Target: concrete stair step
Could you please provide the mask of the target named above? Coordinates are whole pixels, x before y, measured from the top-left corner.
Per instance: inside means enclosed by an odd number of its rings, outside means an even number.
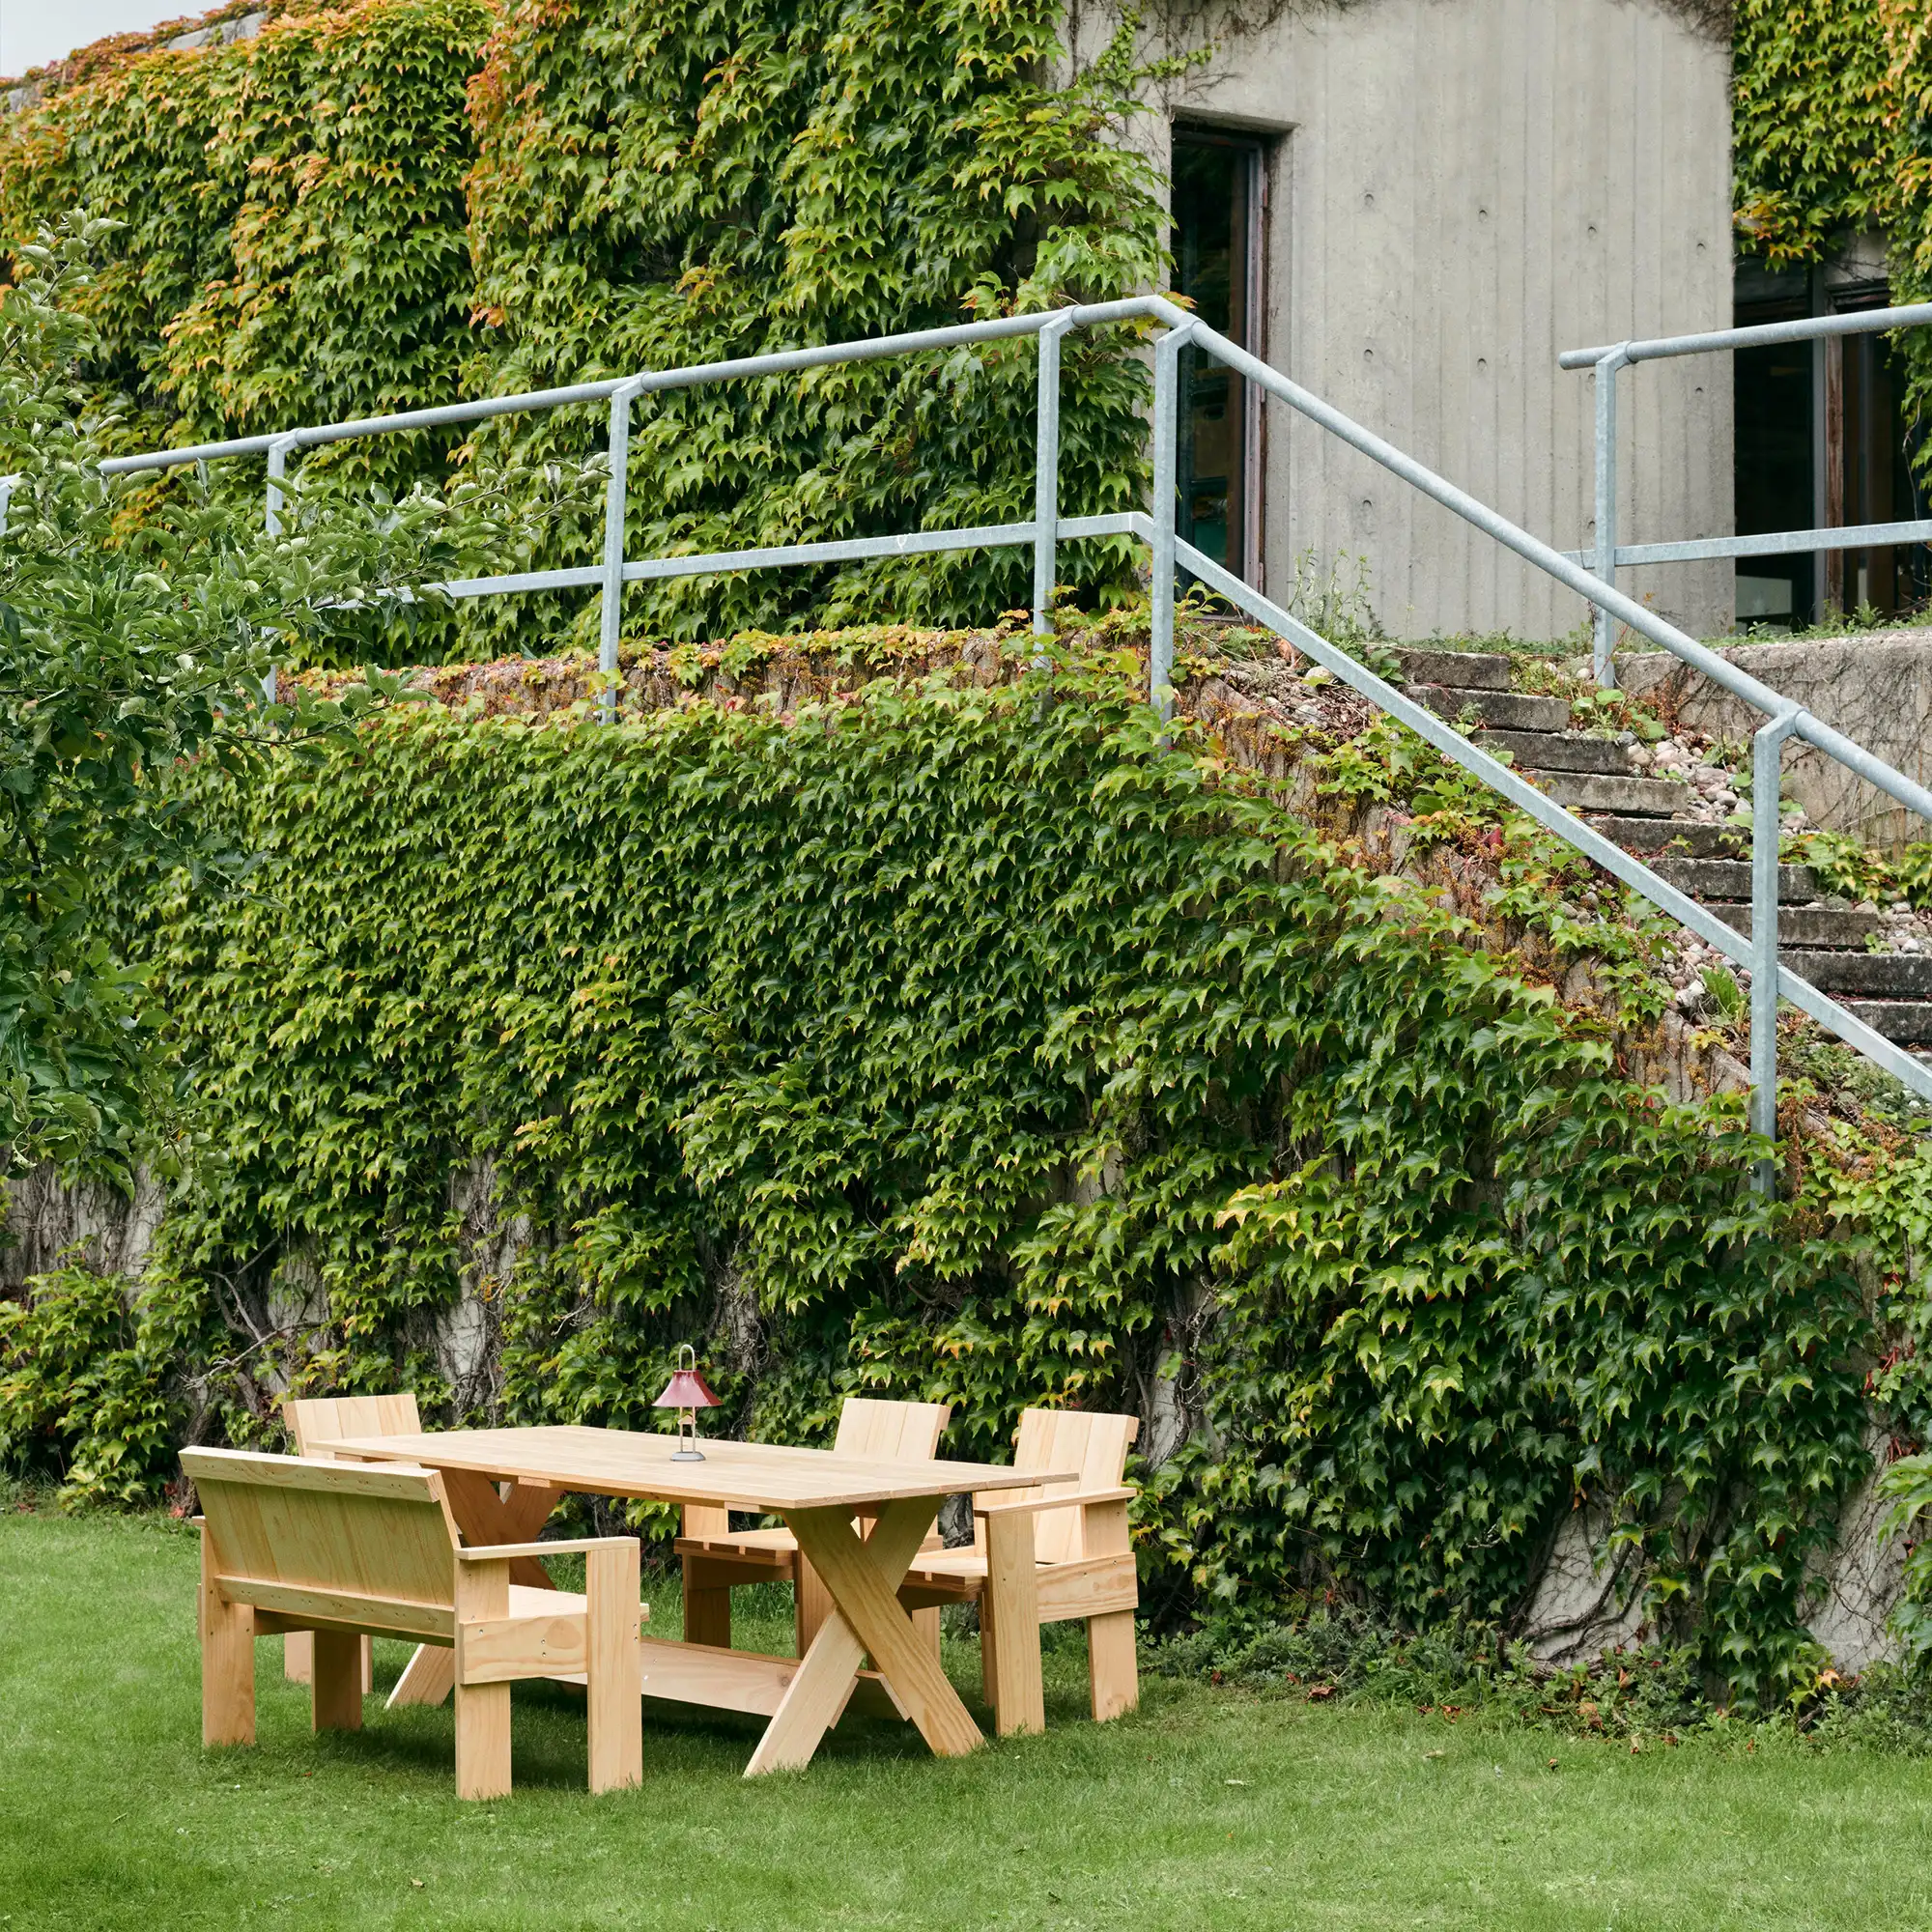
[[[1569,727],[1573,708],[1566,699],[1502,691],[1456,688],[1431,684],[1408,685],[1406,696],[1453,722],[1473,709],[1487,726],[1497,730],[1522,732],[1559,732]]]
[[[1846,1000],[1842,1002],[1851,1012],[1891,1041],[1904,1046],[1932,1046],[1932,1002]]]
[[[1892,954],[1780,948],[1780,963],[1810,980],[1820,991],[1907,1000],[1932,998],[1932,954]]]
[[[1628,753],[1629,736],[1614,739],[1565,734],[1487,729],[1474,733],[1473,742],[1492,753],[1506,751],[1519,770],[1560,771],[1621,777],[1633,776]]]
[[[1749,901],[1751,895],[1751,867],[1747,861],[1683,859],[1664,857],[1652,862],[1653,867],[1667,883],[1702,901]],[[1804,904],[1824,896],[1821,883],[1813,868],[1804,866],[1784,866],[1779,868],[1779,903]]]
[[[1401,667],[1404,683],[1435,685],[1460,690],[1509,691],[1512,679],[1512,659],[1506,655],[1395,646],[1389,653]]]
[[[1662,851],[1674,851],[1676,856],[1699,859],[1724,858],[1748,849],[1748,836],[1727,826],[1652,818],[1599,816],[1591,818],[1594,829],[1638,856]]]
[[[1661,818],[1667,818],[1690,806],[1690,789],[1682,783],[1632,777],[1616,777],[1546,770],[1530,766],[1528,773],[1557,804],[1575,811]]]
[[[1886,924],[1878,915],[1821,907],[1780,906],[1777,928],[1781,955],[1789,957],[1789,949],[1810,949],[1864,952],[1866,937]],[[1752,928],[1752,914],[1749,905],[1720,903],[1712,905],[1713,912],[1735,929],[1748,937]]]

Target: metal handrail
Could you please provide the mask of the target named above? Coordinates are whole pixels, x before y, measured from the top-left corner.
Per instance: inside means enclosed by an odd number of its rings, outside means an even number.
[[[1881,544],[1932,542],[1932,519],[1631,546],[1617,542],[1617,374],[1625,367],[1647,361],[1779,344],[1869,334],[1932,324],[1932,302],[1697,332],[1563,352],[1557,361],[1563,370],[1595,370],[1596,433],[1595,443],[1596,542],[1591,550],[1565,554],[1577,560],[1594,557],[1597,576],[1613,584],[1618,567],[1862,549]],[[1614,689],[1616,679],[1612,628],[1607,611],[1598,607],[1592,657],[1599,686]]]
[[[1302,651],[1752,975],[1752,1125],[1768,1137],[1776,1136],[1776,1002],[1786,998],[1923,1097],[1932,1099],[1932,1070],[1778,962],[1776,942],[1777,832],[1776,753],[1786,735],[1804,739],[1931,821],[1932,793],[1619,591],[1612,581],[1536,538],[1166,298],[1151,296],[685,368],[107,460],[100,469],[110,476],[249,454],[268,455],[267,527],[278,530],[287,453],[356,437],[434,427],[596,401],[610,404],[610,469],[602,556],[598,564],[450,582],[438,587],[455,597],[600,586],[600,672],[614,677],[623,583],[676,576],[1031,544],[1035,550],[1033,631],[1050,637],[1058,542],[1129,533],[1148,542],[1153,556],[1149,697],[1164,718],[1172,715],[1176,573],[1182,568]],[[1772,718],[1757,739],[1760,778],[1754,796],[1752,934],[1748,940],[1439,719],[1177,535],[1175,505],[1181,347],[1203,351],[1595,605]],[[1035,515],[1027,522],[627,560],[624,555],[630,404],[643,394],[1030,334],[1038,339]],[[1139,318],[1166,325],[1154,347],[1153,510],[1065,519],[1059,514],[1060,345],[1067,330]],[[614,717],[614,698],[607,686],[603,716]],[[1774,782],[1762,782],[1768,750]]]
[[[1932,324],[1932,304],[1922,303],[1701,332],[1563,352],[1560,368],[1595,370],[1595,486],[1597,516],[1595,551],[1567,554],[1575,563],[1593,555],[1597,579],[1613,590],[1618,567],[1865,548],[1886,543],[1932,542],[1932,519],[1629,546],[1618,543],[1616,399],[1619,371],[1641,362],[1763,346],[1869,334]],[[1788,736],[1802,737],[1924,818],[1923,791],[1871,754],[1707,649],[1689,654],[1648,623],[1632,626],[1769,717],[1753,737],[1752,816],[1751,1036],[1754,1126],[1769,1134],[1776,1124],[1776,994],[1793,979],[1776,962],[1782,747]],[[1595,596],[1593,665],[1599,686],[1613,690],[1616,682],[1612,616],[1631,622],[1616,600]],[[1851,1043],[1858,1044],[1836,1022],[1816,1013]],[[1923,1093],[1916,1078],[1905,1084]]]

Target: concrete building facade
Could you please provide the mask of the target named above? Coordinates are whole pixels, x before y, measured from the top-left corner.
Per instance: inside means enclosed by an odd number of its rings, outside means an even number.
[[[1159,89],[1152,157],[1176,185],[1178,282],[1220,327],[1330,402],[1560,549],[1593,541],[1593,376],[1558,371],[1561,350],[1727,325],[1732,312],[1729,47],[1697,10],[1670,0],[1287,0],[1264,18],[1174,20],[1174,44],[1213,45],[1208,60]],[[1585,618],[1583,603],[1282,406],[1216,390],[1212,373],[1183,426],[1182,471],[1208,486],[1181,510],[1272,594],[1362,570],[1377,617],[1396,637],[1504,631],[1534,639],[1567,635]],[[1731,532],[1733,525],[1733,390],[1729,355],[1648,365],[1623,376],[1621,535],[1628,542]],[[1634,574],[1624,585],[1697,635],[1729,631],[1736,611],[1732,566],[1703,563]],[[1216,266],[1214,150],[1222,150],[1232,266]],[[1111,18],[1074,14],[1075,59],[1098,49]]]

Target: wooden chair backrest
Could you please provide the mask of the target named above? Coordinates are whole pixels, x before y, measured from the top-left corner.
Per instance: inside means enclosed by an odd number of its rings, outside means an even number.
[[[453,1609],[458,1533],[443,1501],[440,1479],[430,1470],[404,1464],[367,1465],[230,1450],[190,1448],[182,1452],[182,1466],[195,1486],[218,1576]]]
[[[1122,1486],[1127,1454],[1138,1434],[1139,1420],[1133,1416],[1065,1409],[1022,1411],[1017,1431],[1014,1468],[1079,1472],[1078,1491],[1089,1492],[1116,1489]],[[1042,1510],[1035,1518],[1035,1557],[1041,1562],[1077,1560],[1085,1555],[1083,1510],[1075,1504],[1064,1509]],[[1058,1485],[985,1493],[980,1500],[994,1503],[1073,1492],[1070,1487]],[[983,1544],[983,1522],[976,1521],[976,1542]]]
[[[900,1402],[852,1397],[843,1402],[835,1442],[835,1453],[873,1460],[904,1462],[930,1462],[936,1457],[939,1439],[950,1419],[950,1405]]]
[[[415,1434],[421,1430],[414,1392],[395,1394],[309,1399],[286,1399],[282,1405],[285,1420],[294,1440],[297,1454],[305,1458],[332,1460],[332,1444],[347,1436]]]

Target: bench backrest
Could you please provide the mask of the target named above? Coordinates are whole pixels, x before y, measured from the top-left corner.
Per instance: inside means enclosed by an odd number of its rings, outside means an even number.
[[[939,1439],[950,1418],[950,1405],[901,1402],[851,1397],[843,1401],[835,1444],[836,1453],[873,1460],[926,1463],[936,1457]]]
[[[332,1444],[348,1436],[416,1434],[420,1431],[417,1402],[412,1391],[382,1395],[285,1400],[282,1405],[284,1417],[296,1446],[296,1454],[305,1458],[327,1459],[333,1456]]]
[[[434,1471],[403,1464],[369,1465],[218,1449],[185,1449],[181,1463],[196,1489],[217,1574],[231,1598],[299,1615],[315,1608],[293,1600],[301,1593],[341,1600],[347,1612],[337,1620],[426,1634],[452,1632],[458,1533],[444,1503],[440,1479]]]
[[[1014,1468],[1079,1472],[1078,1490],[1086,1492],[1121,1488],[1127,1455],[1138,1434],[1139,1420],[1133,1416],[1065,1409],[1023,1411],[1017,1427]],[[1044,1562],[1076,1560],[1086,1555],[1083,1512],[1078,1505],[1037,1512],[1035,1520],[1036,1559]],[[991,1503],[1074,1492],[1065,1485],[986,1492],[981,1500]],[[976,1520],[976,1541],[983,1542],[983,1523]]]

